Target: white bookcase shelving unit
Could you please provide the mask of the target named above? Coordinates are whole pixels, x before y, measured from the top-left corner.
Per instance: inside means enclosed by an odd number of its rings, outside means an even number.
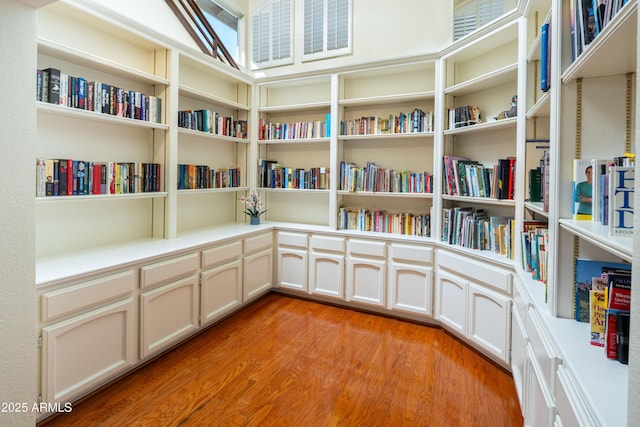
[[[152,163],[161,165],[159,192],[36,198],[37,295],[42,346],[38,376],[43,402],[76,400],[272,289],[440,325],[512,372],[526,425],[626,425],[628,367],[606,359],[600,350],[589,345],[588,325],[573,320],[575,257],[632,262],[633,246],[631,238],[611,238],[602,224],[571,219],[573,158],[609,158],[634,150],[637,1],[629,1],[575,61],[571,56],[570,0],[530,0],[438,53],[261,80],[221,64],[88,3],[60,1],[40,9],[38,16],[38,69],[57,68],[66,73],[152,95],[162,100],[160,122],[137,120],[37,101],[37,158]],[[497,253],[443,240],[447,217],[456,209],[471,208],[512,220],[510,253]],[[502,159],[515,159],[512,188],[504,197],[483,197],[451,192],[443,165],[450,156],[466,157],[490,169]],[[362,169],[369,163],[386,170],[429,174],[431,188],[415,191],[346,187],[340,177],[343,166]],[[547,284],[534,279],[523,267],[520,234],[526,220],[548,221]],[[246,137],[179,127],[179,112],[206,110],[246,123]],[[204,165],[219,171],[237,167],[239,182],[229,187],[180,189],[179,166]],[[405,230],[379,231],[356,214],[376,212],[429,216],[429,234],[408,236]],[[544,150],[549,152],[548,203],[530,201],[528,171],[538,167]],[[266,224],[249,227],[240,198],[255,189],[265,199]],[[419,110],[432,115],[428,128],[390,131],[386,121]],[[549,91],[540,88],[542,54],[541,25],[551,24]],[[450,123],[449,110],[469,105],[479,108],[482,122],[460,128]],[[264,174],[291,167],[286,183],[270,184]],[[510,109],[512,97],[517,95],[518,115],[499,119],[500,113]],[[294,170],[317,174],[303,186]],[[346,227],[342,209],[355,213]]]

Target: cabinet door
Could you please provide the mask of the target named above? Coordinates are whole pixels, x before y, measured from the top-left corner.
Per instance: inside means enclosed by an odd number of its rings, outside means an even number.
[[[308,257],[306,249],[282,248],[278,248],[278,279],[277,286],[290,289],[307,292],[307,267]]]
[[[514,305],[512,313],[511,344],[511,362],[512,374],[516,390],[519,400],[521,408],[524,406],[523,397],[524,365],[528,340],[523,322]]]
[[[437,273],[435,309],[436,307],[436,318],[440,320],[443,326],[465,335],[467,331],[467,300],[468,282],[467,280],[442,270]]]
[[[382,260],[362,259],[349,255],[347,261],[347,280],[346,284],[347,296],[347,301],[354,301],[384,307],[385,303],[386,275],[386,262]]]
[[[470,283],[468,296],[469,300],[469,312],[468,337],[480,345],[487,350],[509,364],[510,335],[511,319],[511,299],[503,295],[488,290],[481,286],[474,283]]]
[[[145,358],[154,353],[166,348],[184,338],[198,329],[199,305],[199,285],[198,274],[140,294],[141,315],[141,356]]]
[[[586,404],[572,375],[563,365],[558,366],[555,396],[555,401],[558,418],[561,418],[563,425],[570,426],[584,426],[597,425],[597,423],[591,415],[588,404]]]
[[[344,258],[338,254],[325,253],[312,251],[310,254],[310,259],[309,266],[310,270],[309,279],[309,293],[337,298],[341,300],[344,298]]]
[[[217,319],[242,304],[242,263],[240,259],[224,264],[206,271],[202,273],[201,298],[201,324],[205,325]]]
[[[432,283],[433,269],[430,267],[420,266],[391,262],[390,266],[389,283],[388,307],[393,310],[404,311],[428,315],[432,315],[432,297],[433,287]]]
[[[269,290],[272,286],[272,249],[267,249],[260,252],[244,257],[244,289],[243,294],[245,302],[250,299],[255,297]]]
[[[101,308],[42,329],[42,393],[44,402],[56,402],[69,401],[94,389],[112,379],[132,365],[135,360],[135,321],[133,313],[133,298],[127,298],[126,300]]]
[[[528,427],[546,427],[553,424],[555,416],[555,408],[552,396],[545,384],[541,379],[539,367],[535,361],[535,356],[531,344],[527,344],[527,357],[525,363],[525,403],[523,409],[524,425]]]

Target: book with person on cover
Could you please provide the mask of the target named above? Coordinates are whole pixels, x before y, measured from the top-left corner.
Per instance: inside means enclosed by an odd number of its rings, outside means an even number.
[[[589,293],[593,288],[592,278],[602,276],[603,272],[614,270],[627,271],[631,270],[632,265],[628,263],[614,262],[599,260],[594,260],[582,258],[577,258],[575,266],[576,277],[575,290],[575,319],[580,322],[589,322]]]
[[[590,159],[574,159],[573,166],[573,218],[580,220],[592,220],[592,208],[593,186],[592,180],[593,174],[593,161]]]

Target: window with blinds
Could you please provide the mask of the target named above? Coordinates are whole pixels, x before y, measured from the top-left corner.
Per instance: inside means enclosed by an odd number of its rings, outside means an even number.
[[[304,35],[303,60],[310,60],[347,54],[351,54],[352,0],[304,0]]]
[[[505,0],[477,0],[473,1],[467,1],[457,5],[454,11],[454,40],[457,40],[472,32],[504,14],[506,7]]]
[[[265,2],[256,10],[252,16],[252,62],[253,68],[263,68],[280,65],[289,64],[293,62],[293,54],[292,50],[293,40],[293,23],[292,4],[293,0],[271,0]]]

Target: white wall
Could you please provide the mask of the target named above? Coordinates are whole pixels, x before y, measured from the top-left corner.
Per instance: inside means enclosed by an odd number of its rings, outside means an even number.
[[[124,16],[149,28],[160,34],[199,51],[199,49],[187,31],[183,27],[165,1],[159,0],[87,0],[90,2],[98,5],[106,9],[110,9],[120,15]]]
[[[35,181],[35,160],[36,116],[34,90],[36,63],[36,13],[34,9],[18,0],[1,0],[0,5],[0,39],[2,43],[2,65],[0,69],[0,90],[4,96],[0,106],[0,151],[3,165],[0,169],[0,402],[23,402],[29,404],[27,413],[12,413],[0,412],[0,426],[26,426],[35,424],[36,413],[30,411],[36,397],[35,279],[35,201],[34,197]]]
[[[294,0],[295,29],[294,34],[294,65],[262,70],[265,77],[335,68],[355,64],[437,52],[451,43],[453,7],[452,2],[435,0],[395,0],[390,3],[388,0],[353,0],[353,51],[352,55],[303,63],[301,59],[303,46],[303,0]],[[165,2],[154,0],[88,0],[92,2],[139,22],[157,32],[172,38],[183,44],[196,48],[188,34],[181,26]],[[224,0],[223,3],[241,13],[246,15],[245,36],[249,41],[250,11],[262,4],[264,0]],[[247,54],[251,51],[248,45]]]
[[[294,65],[262,70],[260,75],[268,77],[301,72],[308,72],[341,67],[357,64],[416,55],[437,53],[452,42],[452,26],[453,6],[451,1],[431,0],[353,0],[352,55],[303,63],[301,60],[303,52],[303,8],[304,0],[294,0],[295,27],[294,32]],[[252,10],[265,0],[249,0]]]

